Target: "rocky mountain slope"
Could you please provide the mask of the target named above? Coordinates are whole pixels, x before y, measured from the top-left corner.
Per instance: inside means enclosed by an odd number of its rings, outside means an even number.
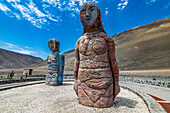
[[[120,70],[142,70],[163,69],[170,69],[170,17],[168,18],[162,19],[151,23],[146,25],[139,26],[128,30],[117,34],[111,37],[114,39],[116,46],[116,55],[118,63]],[[66,71],[73,70],[74,66],[74,49],[64,53],[65,55],[66,63],[65,69]],[[46,66],[40,65],[41,63],[40,64],[36,64],[36,67],[41,66],[39,67],[47,68],[47,64]],[[44,61],[43,64],[46,64],[46,61]]]
[[[21,68],[26,67],[32,64],[38,63],[44,60],[42,59],[41,58],[28,55],[18,53],[6,50],[0,48],[0,69],[7,69],[14,68],[12,69],[17,68]]]

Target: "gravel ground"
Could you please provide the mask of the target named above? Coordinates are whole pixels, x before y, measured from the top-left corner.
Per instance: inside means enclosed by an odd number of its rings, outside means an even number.
[[[21,113],[19,112],[26,113],[113,113],[143,113],[149,113],[147,106],[141,98],[135,94],[125,89],[121,89],[121,91],[117,97],[114,101],[114,105],[111,107],[102,109],[83,106],[79,104],[78,104],[76,95],[73,89],[73,84],[72,82],[68,82],[61,86],[48,86],[44,84],[40,84],[29,86],[10,89],[11,90],[0,91],[0,112],[3,113],[10,113],[14,112]]]

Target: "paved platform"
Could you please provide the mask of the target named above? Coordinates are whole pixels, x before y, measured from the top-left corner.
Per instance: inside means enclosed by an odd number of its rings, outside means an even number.
[[[65,113],[112,113],[110,112],[117,113],[149,113],[147,106],[143,100],[143,99],[134,93],[126,89],[121,88],[121,91],[117,97],[114,101],[114,105],[111,107],[102,109],[83,106],[77,103],[77,97],[73,89],[73,82],[64,82],[64,85],[60,86],[48,86],[44,84],[40,84],[32,85],[24,87],[12,88],[12,89],[0,91],[0,111],[3,112],[10,112],[39,113],[60,113],[58,112]]]
[[[157,101],[168,113],[170,113],[170,88],[161,87],[159,86],[155,86],[144,84],[135,83],[128,81],[130,82],[124,81],[120,81],[120,85],[126,86],[131,88],[139,90],[146,93],[147,94]]]

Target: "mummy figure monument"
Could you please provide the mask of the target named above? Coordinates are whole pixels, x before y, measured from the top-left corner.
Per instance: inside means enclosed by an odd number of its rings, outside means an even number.
[[[48,65],[48,71],[46,75],[46,85],[62,85],[63,79],[63,74],[65,62],[65,58],[63,54],[59,51],[60,46],[60,42],[58,40],[54,39],[50,39],[48,43],[48,46],[49,48],[52,52],[48,57],[47,61]]]
[[[78,40],[75,47],[75,57],[74,76],[75,78],[74,89],[78,97],[78,102],[83,105],[88,106],[100,108],[104,108],[109,107],[113,105],[113,101],[120,91],[119,82],[119,69],[116,61],[115,52],[115,44],[113,39],[109,36],[108,36],[104,30],[101,19],[101,14],[99,9],[93,2],[87,1],[82,6],[80,12],[80,17],[83,27],[83,34]]]

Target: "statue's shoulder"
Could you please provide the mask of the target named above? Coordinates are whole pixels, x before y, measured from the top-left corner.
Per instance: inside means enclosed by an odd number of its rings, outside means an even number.
[[[58,53],[60,56],[64,56],[64,54],[62,52],[58,51]]]
[[[77,40],[77,44],[80,43],[81,39],[82,39],[86,36],[84,35],[83,35]]]
[[[79,46],[79,44],[81,40],[84,36],[81,36],[77,41],[75,47],[76,50]]]
[[[102,32],[97,33],[96,36],[99,37],[103,37],[103,38],[108,36],[107,33],[106,33],[102,31]]]
[[[61,52],[60,51],[60,56],[63,57],[65,57],[63,53]]]
[[[56,54],[53,52],[49,54],[51,55],[47,56],[50,57],[50,58],[54,56]]]
[[[107,36],[103,39],[105,39],[107,43],[114,43],[114,40],[111,38],[113,37]]]
[[[47,58],[47,60],[50,60],[52,59],[56,56],[53,51]]]
[[[48,57],[52,56],[54,54],[50,53],[50,55]]]

